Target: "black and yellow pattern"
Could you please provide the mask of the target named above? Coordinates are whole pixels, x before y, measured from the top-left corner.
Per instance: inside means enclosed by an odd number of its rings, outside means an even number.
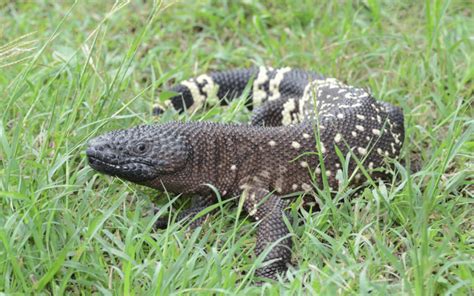
[[[288,68],[274,69],[261,67],[257,69],[235,70],[204,75],[182,82],[171,89],[179,94],[170,100],[170,105],[179,111],[199,109],[210,96],[215,95],[223,102],[241,95],[246,87],[251,86],[249,105],[255,109],[251,125],[235,125],[203,122],[171,123],[143,126],[112,132],[92,140],[87,151],[90,165],[96,170],[157,189],[191,196],[199,205],[187,211],[184,216],[192,216],[207,206],[218,201],[208,184],[212,184],[224,198],[241,195],[245,209],[250,216],[259,221],[256,253],[260,254],[269,245],[279,242],[268,254],[266,259],[274,262],[256,271],[258,275],[272,278],[285,269],[291,258],[291,240],[283,218],[286,203],[281,197],[287,194],[298,192],[315,197],[314,188],[323,184],[325,178],[332,192],[339,189],[345,173],[349,178],[350,184],[360,184],[365,179],[360,162],[371,178],[383,178],[386,173],[382,170],[390,160],[398,159],[404,138],[403,114],[400,109],[387,103],[377,101],[368,91],[347,85],[333,78],[325,78],[313,73]],[[166,223],[159,221],[159,227],[165,227]],[[312,204],[319,199],[313,197]]]

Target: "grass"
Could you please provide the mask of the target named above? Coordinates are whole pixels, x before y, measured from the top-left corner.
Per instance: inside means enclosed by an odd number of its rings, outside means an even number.
[[[269,295],[347,294],[458,295],[474,294],[473,131],[474,25],[469,1],[343,1],[203,1],[173,2],[134,1],[130,2],[94,1],[0,1],[0,94],[3,112],[0,123],[0,291],[9,294],[111,294],[208,295],[212,294]],[[371,88],[376,97],[403,107],[406,118],[406,136],[403,154],[408,161],[414,154],[420,159],[421,169],[415,174],[400,166],[398,182],[367,187],[357,198],[344,191],[333,197],[323,195],[326,203],[319,213],[298,212],[296,203],[292,208],[295,267],[283,276],[288,280],[261,287],[252,285],[253,273],[258,264],[253,252],[255,224],[247,222],[245,215],[227,203],[219,205],[220,209],[200,231],[191,233],[176,223],[161,232],[152,230],[153,221],[168,211],[170,205],[180,205],[179,198],[169,196],[98,174],[87,166],[84,151],[88,138],[108,130],[156,121],[151,115],[151,107],[163,90],[177,81],[208,71],[264,64],[306,68],[341,79],[351,84]],[[249,114],[238,99],[228,108],[217,108],[190,116],[168,112],[157,121],[176,119],[228,122],[247,121]],[[153,203],[162,205],[162,212],[152,215]]]

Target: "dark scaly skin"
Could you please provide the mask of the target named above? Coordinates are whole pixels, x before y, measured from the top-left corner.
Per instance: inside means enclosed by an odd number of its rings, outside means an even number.
[[[315,89],[299,90],[300,97],[291,102],[295,106],[286,115],[291,114],[291,126],[281,126],[287,104],[293,97],[285,94],[255,109],[254,124],[272,125],[276,127],[208,123],[204,122],[186,123],[173,122],[159,125],[142,126],[108,133],[92,140],[87,151],[90,165],[98,171],[153,188],[186,195],[196,199],[198,205],[182,213],[177,219],[191,218],[216,200],[211,189],[204,184],[212,184],[224,198],[239,196],[244,199],[244,210],[258,222],[256,253],[261,254],[269,245],[274,245],[265,258],[274,262],[257,270],[257,275],[275,279],[277,274],[285,270],[291,258],[291,241],[284,219],[286,203],[280,196],[291,193],[312,191],[312,180],[308,171],[316,172],[318,186],[322,183],[322,173],[326,174],[331,189],[339,187],[336,175],[343,165],[336,153],[336,145],[344,156],[350,155],[349,175],[354,172],[352,183],[360,183],[364,179],[358,171],[354,158],[360,159],[372,177],[383,177],[383,173],[373,171],[383,167],[386,159],[398,158],[403,138],[403,116],[399,108],[377,101],[365,91],[328,80],[316,81]],[[322,157],[326,171],[321,173],[319,153]],[[201,217],[190,226],[197,227],[206,217]],[[167,219],[158,221],[158,227],[166,227]],[[318,100],[311,100],[308,95],[313,92]],[[319,138],[315,134],[315,128],[319,128]]]

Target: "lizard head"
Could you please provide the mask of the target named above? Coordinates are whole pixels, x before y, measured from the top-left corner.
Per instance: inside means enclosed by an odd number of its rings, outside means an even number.
[[[90,166],[97,171],[113,176],[137,183],[146,183],[150,181],[179,171],[185,166],[190,153],[190,147],[187,142],[185,137],[180,134],[178,130],[171,128],[168,123],[161,125],[143,125],[128,129],[113,131],[90,140],[88,148],[86,152]]]

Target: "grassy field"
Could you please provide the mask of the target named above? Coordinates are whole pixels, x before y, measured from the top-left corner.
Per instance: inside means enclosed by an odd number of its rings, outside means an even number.
[[[131,2],[95,1],[0,1],[0,96],[2,112],[0,126],[0,293],[85,294],[231,295],[388,294],[416,295],[474,294],[474,246],[473,123],[474,35],[473,6],[467,1],[354,1],[189,1],[156,3],[136,0]],[[402,107],[406,117],[406,138],[403,155],[407,159],[418,157],[421,167],[417,174],[400,167],[400,181],[365,188],[360,196],[352,198],[343,192],[325,199],[326,203],[319,213],[298,212],[297,204],[293,206],[294,265],[279,282],[258,287],[253,285],[253,273],[259,262],[253,252],[255,225],[227,202],[221,208],[203,228],[193,233],[175,222],[166,230],[155,231],[152,227],[158,217],[166,214],[171,205],[179,208],[179,199],[96,173],[88,167],[84,152],[88,138],[109,130],[157,121],[182,120],[210,120],[222,122],[245,122],[250,117],[241,100],[234,101],[229,108],[217,108],[191,116],[167,112],[159,119],[151,117],[151,107],[162,90],[180,80],[208,71],[255,65],[290,66],[313,70],[357,86],[370,87],[376,97]],[[164,209],[154,216],[151,208],[157,203]]]

